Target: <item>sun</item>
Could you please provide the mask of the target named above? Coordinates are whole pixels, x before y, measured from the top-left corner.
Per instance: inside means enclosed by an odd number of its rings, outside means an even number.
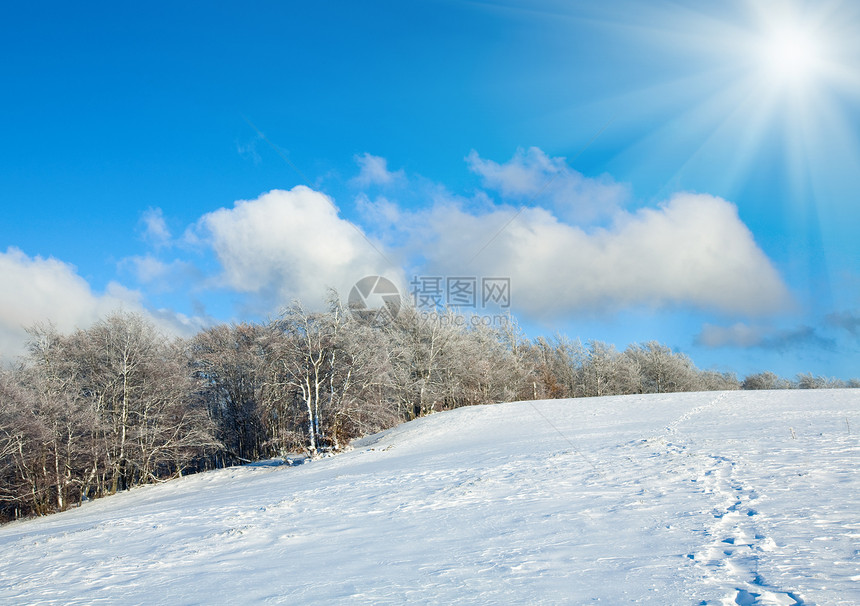
[[[811,84],[820,73],[825,61],[825,47],[823,41],[813,32],[811,28],[792,23],[775,23],[761,34],[757,49],[758,69],[761,75],[773,84],[794,89]]]
[[[765,34],[761,44],[760,54],[761,68],[768,77],[778,82],[791,85],[806,83],[814,77],[823,60],[823,45],[811,32],[792,25],[783,25]]]
[[[661,69],[655,73],[656,81],[628,93],[643,117],[641,138],[618,155],[637,167],[637,178],[649,179],[657,170],[675,170],[661,179],[667,188],[699,179],[729,196],[760,187],[770,177],[797,205],[826,198],[823,192],[838,188],[860,163],[860,69],[860,0],[733,0],[715,3],[679,0],[644,10],[649,26],[642,28],[642,39],[652,47]],[[653,154],[655,148],[666,152]]]

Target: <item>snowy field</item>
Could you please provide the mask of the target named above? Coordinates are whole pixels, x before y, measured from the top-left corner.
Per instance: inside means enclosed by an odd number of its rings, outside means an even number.
[[[424,418],[359,442],[346,454],[294,467],[272,464],[222,470],[137,489],[61,514],[0,527],[0,604],[226,604],[249,603],[327,604],[781,604],[860,604],[860,390],[674,394],[517,403],[461,409]]]

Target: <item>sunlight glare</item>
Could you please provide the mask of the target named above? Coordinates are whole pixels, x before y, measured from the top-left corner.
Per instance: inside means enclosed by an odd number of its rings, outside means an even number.
[[[767,78],[780,85],[794,87],[806,84],[815,76],[822,60],[822,45],[810,32],[796,26],[784,25],[767,33],[764,37],[761,47],[761,68]]]

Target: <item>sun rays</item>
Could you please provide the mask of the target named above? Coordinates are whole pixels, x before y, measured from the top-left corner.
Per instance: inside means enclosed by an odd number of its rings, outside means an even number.
[[[669,76],[645,89],[633,89],[609,102],[623,108],[621,122],[651,121],[650,128],[630,128],[640,135],[614,157],[619,166],[633,166],[631,180],[648,180],[648,173],[661,175],[668,189],[700,181],[703,176],[724,196],[737,194],[762,165],[781,165],[787,186],[801,196],[828,180],[825,173],[837,164],[860,167],[860,143],[851,122],[860,105],[860,49],[855,32],[860,31],[860,7],[845,1],[813,3],[742,0],[733,4],[734,10],[719,10],[711,7],[674,13],[678,6],[655,8],[645,24],[637,24],[637,37],[643,48],[659,48],[657,56],[668,67],[662,71]]]
[[[777,23],[769,28],[764,34],[759,44],[758,53],[759,68],[763,76],[771,81],[772,85],[782,88],[796,89],[801,87],[814,85],[815,78],[819,75],[825,61],[824,43],[811,28],[795,23]]]

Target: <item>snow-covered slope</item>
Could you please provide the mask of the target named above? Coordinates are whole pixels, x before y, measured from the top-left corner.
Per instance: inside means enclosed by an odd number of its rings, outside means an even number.
[[[650,603],[655,604],[860,604],[860,448],[860,390],[675,394],[518,403],[461,409],[421,419],[359,442],[351,453],[294,467],[260,465],[206,473],[96,501],[66,513],[0,527],[0,603],[233,604],[239,603],[362,604]]]

